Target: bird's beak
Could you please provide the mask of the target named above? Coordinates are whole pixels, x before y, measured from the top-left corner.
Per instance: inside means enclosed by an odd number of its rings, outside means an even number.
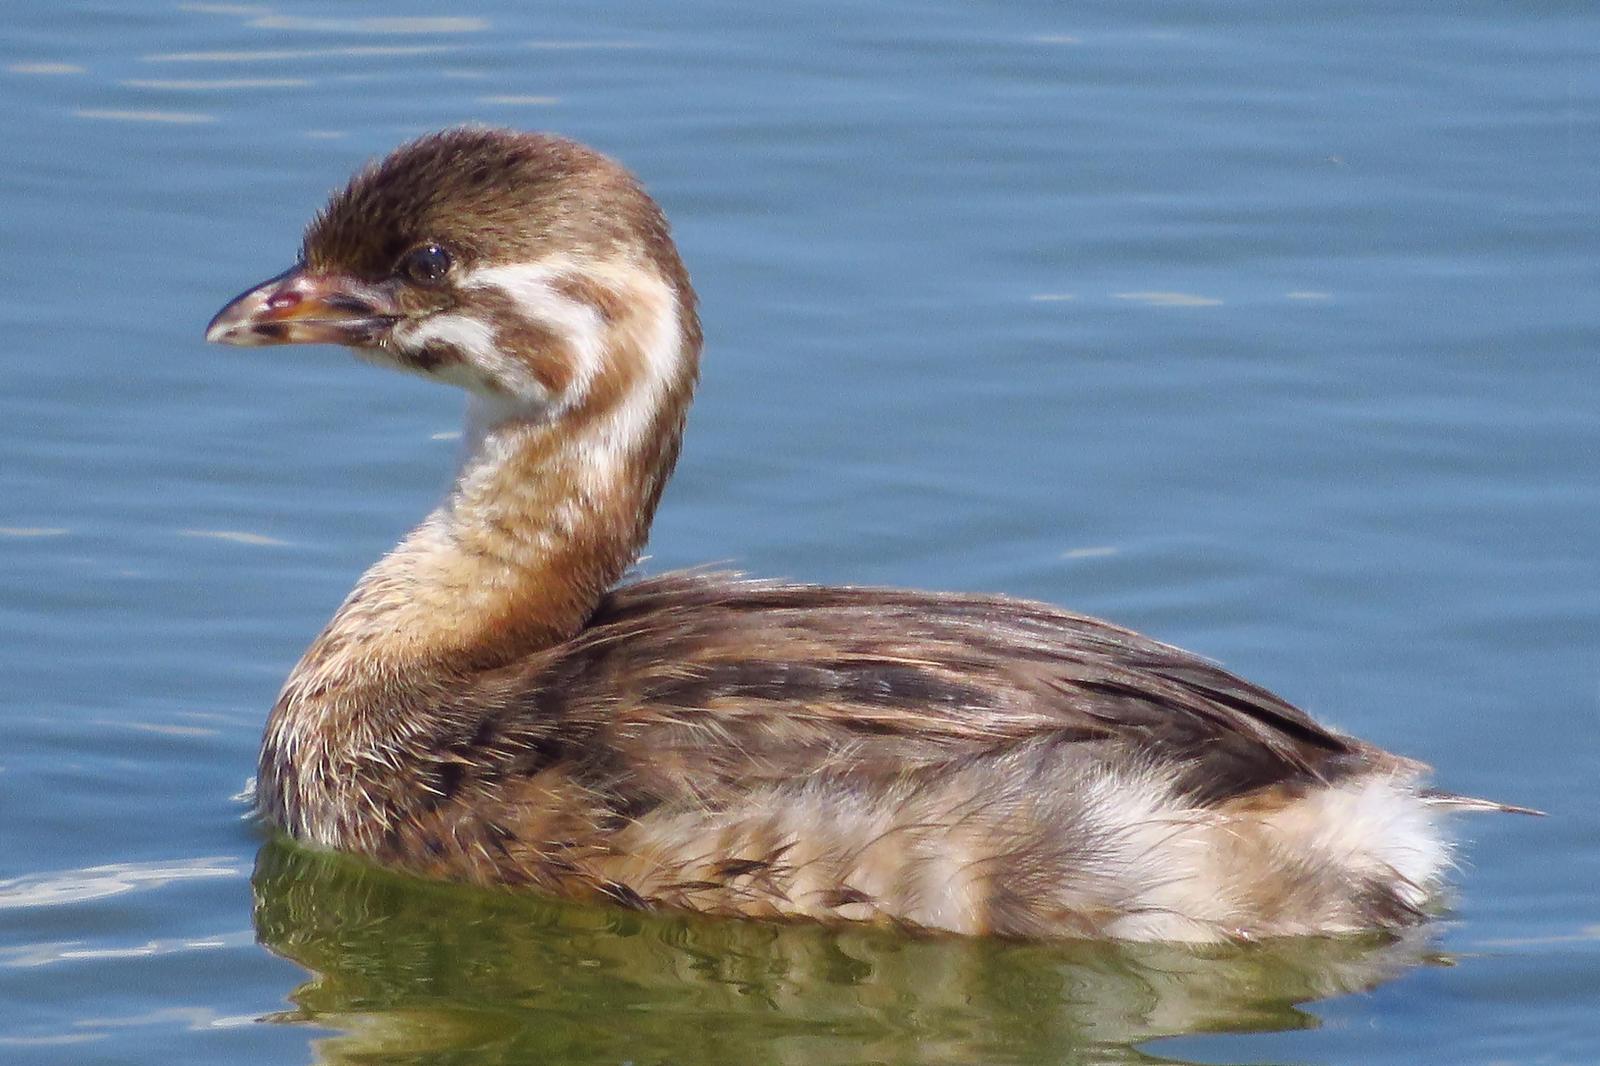
[[[205,333],[206,341],[241,346],[329,343],[357,347],[378,345],[401,316],[392,296],[377,287],[347,276],[314,273],[299,265],[247,291],[228,303],[210,322]]]

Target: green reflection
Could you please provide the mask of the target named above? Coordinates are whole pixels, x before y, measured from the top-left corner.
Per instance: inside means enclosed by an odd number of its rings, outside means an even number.
[[[905,937],[874,930],[789,926],[675,915],[663,917],[406,879],[339,856],[312,853],[275,839],[260,850],[253,879],[256,933],[265,945],[313,972],[290,996],[297,1008],[276,1019],[314,1022],[342,1033],[315,1043],[324,1062],[533,1063],[792,1063],[1157,1062],[1133,1045],[1168,1035],[1307,1028],[1318,1021],[1295,1004],[1370,987],[1422,963],[1437,962],[1424,941],[1304,940],[1246,947],[1189,948]]]

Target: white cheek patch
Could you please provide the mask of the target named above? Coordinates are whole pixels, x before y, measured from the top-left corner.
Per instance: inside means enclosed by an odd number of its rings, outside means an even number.
[[[431,376],[466,389],[475,394],[510,393],[523,406],[544,407],[552,401],[548,391],[521,362],[506,355],[499,347],[496,329],[477,317],[461,312],[447,312],[434,315],[415,323],[407,322],[397,325],[391,335],[393,345],[403,353],[422,354],[431,346],[442,345],[454,351],[460,358],[459,362],[442,364],[426,372]]]
[[[470,361],[493,358],[496,352],[496,333],[488,324],[472,316],[456,312],[432,315],[420,321],[403,321],[394,328],[392,335],[395,344],[404,351],[419,352],[431,344],[442,343],[453,348]]]
[[[552,284],[553,279],[574,273],[574,264],[558,261],[544,261],[537,263],[511,264],[481,268],[464,276],[458,284],[464,290],[493,288],[510,298],[525,319],[553,332],[566,343],[574,359],[574,380],[565,398],[569,402],[585,393],[602,365],[605,349],[605,321],[596,308],[558,292]]]

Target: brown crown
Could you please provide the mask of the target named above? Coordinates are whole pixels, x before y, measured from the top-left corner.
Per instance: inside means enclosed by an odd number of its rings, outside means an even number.
[[[439,242],[463,265],[531,261],[551,253],[579,251],[599,257],[635,250],[646,255],[681,293],[690,289],[662,212],[633,176],[605,155],[556,135],[464,126],[431,134],[408,144],[359,172],[325,207],[307,229],[302,256],[312,271],[339,271],[373,281],[391,275],[401,255],[422,243]]]

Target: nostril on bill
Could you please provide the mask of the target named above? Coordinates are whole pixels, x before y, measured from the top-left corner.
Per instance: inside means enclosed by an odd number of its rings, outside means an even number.
[[[359,316],[369,316],[375,312],[375,307],[371,302],[346,294],[331,294],[326,299],[326,305],[331,309]]]
[[[266,309],[270,311],[284,311],[297,305],[302,301],[302,297],[299,293],[291,291],[280,291],[269,297],[266,302]]]

